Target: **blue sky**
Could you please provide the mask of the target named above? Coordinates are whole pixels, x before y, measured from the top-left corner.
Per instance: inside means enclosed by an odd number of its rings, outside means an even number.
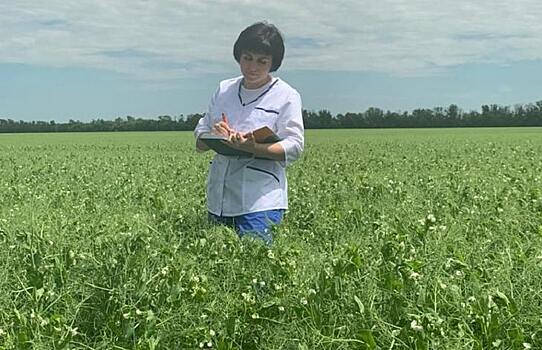
[[[151,118],[166,114],[174,116],[205,111],[209,99],[219,80],[240,74],[231,53],[233,43],[242,29],[259,20],[266,20],[277,25],[284,35],[286,43],[286,57],[278,75],[300,91],[305,109],[328,109],[333,113],[365,111],[370,106],[399,111],[455,104],[466,110],[479,109],[482,104],[512,104],[542,101],[542,2],[529,0],[510,1],[490,0],[466,1],[395,0],[391,1],[340,0],[330,2],[237,0],[191,1],[66,1],[51,0],[46,2],[28,1],[0,2],[0,118],[65,121],[69,119],[88,120],[99,118],[110,119],[128,115]]]

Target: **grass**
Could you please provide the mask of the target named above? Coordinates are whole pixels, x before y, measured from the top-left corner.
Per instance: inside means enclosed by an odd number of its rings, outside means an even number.
[[[487,129],[347,130],[307,131],[304,157],[288,170],[290,209],[283,224],[277,228],[272,251],[258,242],[239,240],[229,228],[211,226],[206,222],[205,181],[210,153],[202,155],[194,151],[192,134],[180,132],[0,135],[0,239],[4,248],[0,253],[0,348],[35,349],[439,349],[534,349],[542,347],[542,138],[541,128],[499,128]]]

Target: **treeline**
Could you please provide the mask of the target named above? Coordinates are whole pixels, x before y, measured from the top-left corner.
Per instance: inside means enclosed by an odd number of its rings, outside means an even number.
[[[480,127],[515,126],[542,126],[542,100],[533,104],[517,105],[513,107],[496,105],[482,105],[481,112],[475,111],[463,112],[455,103],[446,108],[438,107],[431,109],[416,109],[411,112],[399,112],[387,111],[377,108],[370,108],[366,111],[361,113],[349,113],[333,115],[325,110],[316,112],[304,111],[303,116],[306,128],[420,128],[443,127]]]
[[[178,117],[164,116],[159,116],[158,119],[150,119],[136,118],[129,116],[124,118],[120,117],[113,120],[96,119],[89,122],[83,122],[76,120],[70,120],[64,123],[58,123],[54,121],[16,121],[9,119],[4,119],[0,118],[0,132],[8,133],[33,132],[89,132],[112,131],[174,131],[193,130],[203,114],[189,114],[191,115]]]
[[[518,126],[542,126],[542,100],[535,103],[517,105],[513,107],[496,105],[483,105],[480,111],[463,112],[458,106],[453,104],[446,108],[438,107],[431,109],[416,109],[410,112],[399,112],[387,111],[377,108],[370,108],[364,112],[332,115],[328,110],[313,111],[303,110],[304,128],[311,129],[342,128],[419,128],[442,127],[473,127]],[[156,119],[145,119],[129,116],[112,120],[95,119],[89,122],[84,122],[73,120],[63,123],[40,121],[18,121],[0,118],[0,132],[10,133],[25,132],[83,132],[106,131],[170,131],[193,130],[203,114],[192,114],[185,116],[174,117],[168,116],[160,116]]]

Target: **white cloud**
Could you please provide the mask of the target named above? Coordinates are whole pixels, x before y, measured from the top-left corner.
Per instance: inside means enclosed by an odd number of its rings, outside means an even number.
[[[542,59],[542,3],[536,0],[503,1],[499,0],[457,1],[399,0],[372,1],[340,0],[327,2],[242,0],[186,1],[163,0],[157,1],[106,0],[67,2],[62,0],[0,2],[0,62],[33,64],[49,66],[74,66],[107,69],[139,79],[162,81],[193,74],[230,71],[236,67],[231,54],[233,42],[244,27],[258,20],[267,19],[281,29],[287,41],[287,53],[284,69],[344,70],[351,71],[378,71],[398,76],[413,75],[419,76],[439,74],[456,65],[488,62],[505,64],[513,61]]]

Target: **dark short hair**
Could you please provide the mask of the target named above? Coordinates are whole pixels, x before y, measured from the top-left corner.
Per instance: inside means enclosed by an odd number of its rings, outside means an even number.
[[[239,63],[242,52],[251,52],[257,54],[263,54],[272,56],[272,66],[270,70],[272,72],[276,71],[281,65],[284,55],[284,45],[282,36],[277,28],[273,25],[266,22],[257,22],[242,31],[235,43],[233,52],[235,60]]]

